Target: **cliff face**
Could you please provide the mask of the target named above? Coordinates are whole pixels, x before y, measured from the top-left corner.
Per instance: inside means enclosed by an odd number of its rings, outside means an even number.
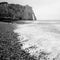
[[[26,19],[33,20],[31,19],[36,20],[36,17],[32,9],[32,7],[31,7],[27,5],[26,4],[24,12],[23,19]]]
[[[28,6],[24,6],[17,4],[9,4],[6,2],[1,2],[0,5],[0,22],[1,20],[5,21],[3,20],[8,21],[8,20],[10,21],[14,20],[12,21],[21,20],[36,20],[35,14],[34,13],[32,9],[32,7],[31,7],[27,5]]]

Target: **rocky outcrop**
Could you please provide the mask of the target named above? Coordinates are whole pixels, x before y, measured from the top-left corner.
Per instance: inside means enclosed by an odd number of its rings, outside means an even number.
[[[17,4],[9,4],[6,2],[1,2],[0,5],[0,21],[10,21],[8,22],[13,21],[26,20],[36,20],[35,14],[34,13],[32,9],[32,7],[28,6],[29,5],[24,6]]]
[[[15,29],[15,25],[6,23],[4,22],[0,22],[0,60],[36,60],[34,57],[29,55],[30,54],[21,49],[22,44],[21,44],[17,38],[17,34],[16,34],[12,31]]]
[[[36,20],[36,17],[32,9],[32,7],[31,7],[27,5],[26,4],[24,12],[23,19],[30,20]]]

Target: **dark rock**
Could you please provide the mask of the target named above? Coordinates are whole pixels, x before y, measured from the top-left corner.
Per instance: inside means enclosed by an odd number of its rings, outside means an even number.
[[[15,28],[13,24],[2,22],[0,22],[0,60],[37,60],[35,58],[29,55],[30,54],[21,49],[22,44],[21,44],[17,38],[18,35],[17,34],[13,32],[14,27]]]
[[[9,4],[6,2],[1,2],[0,4]]]

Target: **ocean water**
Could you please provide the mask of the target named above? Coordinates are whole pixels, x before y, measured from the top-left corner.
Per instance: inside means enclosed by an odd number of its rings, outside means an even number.
[[[14,30],[14,33],[17,33],[18,35],[17,39],[18,37],[19,41],[20,42],[24,45],[20,48],[22,49],[29,53],[30,53],[30,55],[34,56],[32,55],[37,56],[35,57],[41,60],[46,60],[44,59],[49,60],[54,60],[52,59],[60,60],[60,21],[28,21],[24,22],[25,21],[21,22],[16,24],[15,23],[16,27]],[[42,54],[43,53],[45,54]]]

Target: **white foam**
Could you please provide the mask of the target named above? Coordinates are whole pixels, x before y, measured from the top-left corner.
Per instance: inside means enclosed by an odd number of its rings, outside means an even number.
[[[17,28],[13,31],[19,35],[18,38],[19,40],[20,38],[20,42],[23,44],[22,49],[26,50],[27,49],[28,49],[30,54],[32,55],[36,55],[39,56],[39,53],[43,51],[48,52],[46,53],[50,53],[50,55],[48,55],[48,58],[50,58],[50,60],[52,60],[52,58],[55,58],[59,52],[60,50],[60,34],[54,33],[56,32],[53,32],[49,31],[56,28],[53,27],[53,28],[50,27],[55,25],[48,25],[44,24],[46,25],[36,24],[27,24],[23,25],[17,25]],[[35,48],[30,48],[33,46],[35,46]],[[21,38],[22,36],[22,40]],[[48,27],[47,28],[47,26],[48,26]],[[50,28],[50,29],[49,30],[49,28]]]

